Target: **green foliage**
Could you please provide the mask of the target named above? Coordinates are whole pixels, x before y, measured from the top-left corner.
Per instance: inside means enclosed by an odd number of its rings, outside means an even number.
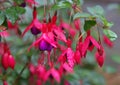
[[[11,7],[5,10],[4,13],[8,20],[9,20],[13,23],[15,23],[16,19],[17,20],[19,16],[20,15],[25,13],[25,9],[21,7],[15,6],[17,7]]]
[[[64,8],[70,8],[72,4],[68,1],[61,1],[56,4],[52,6],[52,10],[56,10]]]
[[[99,19],[103,24],[105,28],[109,28],[114,24],[112,22],[108,22],[106,18],[105,19],[104,10],[101,6],[98,5],[93,7],[88,7],[87,9],[89,13],[90,13],[95,17]]]
[[[73,19],[82,18],[87,18],[92,17],[90,14],[86,13],[79,13],[79,12],[75,14],[73,18]]]
[[[92,28],[92,27],[96,25],[96,21],[94,20],[85,20],[84,29],[86,31],[87,31]]]
[[[112,41],[116,40],[117,36],[118,35],[114,32],[108,29],[104,29],[104,31],[103,31],[106,36]]]

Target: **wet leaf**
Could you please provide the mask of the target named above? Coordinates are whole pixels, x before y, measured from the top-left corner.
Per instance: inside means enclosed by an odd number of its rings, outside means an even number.
[[[108,29],[104,29],[103,31],[106,36],[112,41],[116,40],[117,36],[118,35],[114,32]]]

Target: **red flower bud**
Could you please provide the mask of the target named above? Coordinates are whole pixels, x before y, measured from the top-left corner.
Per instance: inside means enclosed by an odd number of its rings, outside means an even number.
[[[98,50],[95,55],[97,63],[98,63],[100,67],[102,67],[104,62],[105,56],[104,50],[105,49],[102,48],[98,49]]]
[[[9,67],[9,62],[8,61],[9,57],[8,53],[5,53],[2,57],[1,61],[2,63],[3,68],[6,69]]]
[[[9,66],[9,68],[10,66],[13,70],[15,66],[15,61],[13,56],[11,55],[9,55],[9,60],[8,58]]]
[[[113,43],[108,37],[104,35],[103,38],[105,44],[110,47],[113,47]]]

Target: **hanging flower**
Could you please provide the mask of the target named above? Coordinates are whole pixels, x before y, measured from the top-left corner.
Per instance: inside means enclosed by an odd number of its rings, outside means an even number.
[[[82,56],[86,56],[86,53],[88,49],[91,50],[93,50],[94,46],[95,47],[98,49],[100,49],[100,46],[96,40],[90,35],[90,31],[88,31],[87,36],[84,41],[82,48]]]
[[[110,47],[113,47],[113,42],[105,35],[104,34],[103,39],[105,44]]]
[[[103,47],[101,47],[101,48],[97,50],[96,55],[95,53],[96,60],[99,66],[102,67],[104,63],[105,57],[105,53]]]
[[[31,24],[27,26],[27,27],[23,32],[22,36],[24,36],[27,31],[30,30],[32,31],[30,32],[34,35],[38,35],[37,34],[41,33],[42,24],[41,24],[37,18],[37,12],[35,7],[34,6],[33,15],[33,19],[31,23],[29,23]]]
[[[3,68],[6,69],[9,67],[13,69],[14,69],[15,65],[15,60],[13,56],[12,56],[8,47],[7,44],[4,44],[4,48],[2,49],[4,49],[4,53],[3,53],[1,61],[2,63]]]
[[[59,70],[54,69],[56,68],[52,68],[48,70],[45,75],[45,81],[47,81],[49,79],[53,80],[54,78],[59,84],[60,82],[60,75],[58,71]]]
[[[41,35],[40,38],[39,38],[32,44],[28,50],[32,47],[35,46],[39,47],[39,50],[42,51],[51,51],[53,49],[51,48],[56,48],[57,46],[56,45],[56,41],[55,43],[54,39],[53,39],[48,36],[49,35],[45,33]]]

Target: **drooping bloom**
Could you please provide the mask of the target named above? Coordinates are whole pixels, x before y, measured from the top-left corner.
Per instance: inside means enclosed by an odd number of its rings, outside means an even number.
[[[35,7],[34,6],[33,15],[33,19],[31,23],[29,23],[31,24],[27,26],[27,27],[23,32],[22,36],[24,36],[27,31],[30,30],[32,31],[30,32],[34,35],[38,35],[37,34],[41,33],[42,24],[41,24],[37,18],[37,12]]]
[[[105,53],[103,47],[101,47],[101,48],[97,50],[96,55],[95,53],[96,60],[99,66],[102,67],[103,66],[105,57]]]
[[[52,68],[48,70],[45,75],[45,81],[47,81],[49,79],[55,79],[59,84],[60,82],[60,75],[58,71],[59,70],[54,69],[56,68]]]
[[[92,51],[95,46],[97,49],[100,49],[100,46],[96,40],[90,35],[90,31],[89,30],[86,38],[85,38],[82,48],[82,56],[86,56],[86,53],[88,49],[91,51]]]
[[[8,47],[5,43],[4,45],[4,49],[3,47],[4,51],[4,52],[1,59],[2,65],[4,69],[7,69],[9,67],[13,69],[14,69],[15,65],[15,60],[13,56],[12,56]]]
[[[57,46],[56,47],[56,42],[51,38],[48,36],[49,35],[45,33],[41,35],[40,38],[39,38],[31,45],[29,49],[34,46],[40,47],[39,48],[39,50],[44,51],[51,51],[53,49],[51,48],[56,48]]]
[[[60,76],[61,76],[68,72],[69,73],[73,73],[73,69],[66,61],[65,63],[60,65],[59,70]]]
[[[110,40],[105,34],[103,37],[103,39],[105,44],[110,47],[113,47],[113,42],[111,41]]]
[[[6,69],[9,67],[8,58],[9,60],[9,54],[7,53],[5,53],[2,57],[1,61],[2,63],[3,68]]]
[[[62,52],[63,53],[59,56],[58,60],[60,63],[64,63],[67,62],[69,66],[73,68],[73,67],[75,63],[74,57],[74,53],[71,48],[67,48],[66,50]]]
[[[9,66],[10,68],[14,69],[16,61],[15,63],[15,61],[14,57],[11,55],[9,55],[9,60],[8,58]]]
[[[14,69],[15,65],[15,61],[13,56],[8,53],[4,53],[4,55],[3,55],[1,60],[2,64],[2,67],[3,65],[4,69],[7,69],[9,67],[13,69]]]

